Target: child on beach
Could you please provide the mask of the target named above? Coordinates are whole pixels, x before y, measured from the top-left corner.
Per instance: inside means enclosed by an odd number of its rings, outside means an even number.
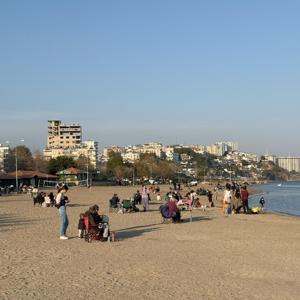
[[[160,202],[161,200],[160,192],[159,194],[158,192],[156,199],[157,197],[157,201]]]
[[[78,238],[83,238],[84,233],[85,229],[84,218],[85,215],[82,213],[81,212],[79,221],[78,226]]]

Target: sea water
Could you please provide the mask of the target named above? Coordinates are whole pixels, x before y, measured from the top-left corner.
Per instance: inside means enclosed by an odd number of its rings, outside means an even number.
[[[249,205],[252,207],[259,206],[259,199],[263,196],[265,200],[265,210],[273,212],[290,214],[291,215],[300,216],[300,182],[298,181],[296,182],[279,182],[266,184],[262,185],[258,185],[254,186],[255,190],[258,191],[258,195],[251,195],[249,199]]]

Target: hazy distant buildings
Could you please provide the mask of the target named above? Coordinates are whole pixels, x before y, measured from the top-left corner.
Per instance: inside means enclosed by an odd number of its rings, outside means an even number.
[[[47,147],[44,151],[44,155],[46,159],[56,158],[60,156],[68,156],[74,158],[75,160],[83,156],[87,158],[87,163],[91,164],[95,168],[96,168],[98,157],[98,143],[94,141],[86,141],[82,142],[82,127],[78,124],[65,124],[58,120],[49,120],[48,123],[48,132]]]
[[[239,147],[237,142],[217,142],[216,144],[210,145],[206,147],[206,152],[213,155],[218,156],[222,156],[226,153],[231,152],[235,152],[239,151]]]
[[[107,162],[109,159],[109,152],[120,153],[122,157],[124,162],[129,162],[131,163],[140,159],[140,154],[154,154],[158,158],[165,159],[170,161],[179,162],[180,160],[180,155],[176,151],[176,149],[180,149],[189,148],[198,153],[203,153],[207,152],[214,155],[219,156],[223,155],[227,152],[234,152],[238,151],[238,143],[228,142],[222,142],[214,144],[209,146],[197,145],[184,145],[168,146],[164,146],[160,143],[152,143],[154,142],[141,145],[129,146],[126,147],[112,146],[104,148],[101,157],[101,162]]]
[[[147,143],[149,144],[144,144],[141,148],[141,153],[150,154],[155,154],[156,157],[161,158],[162,156],[162,148],[163,148],[162,144],[158,143]]]
[[[300,172],[300,157],[277,157],[276,160],[277,165],[282,168],[288,170],[289,172],[293,171]]]
[[[164,147],[163,150],[164,155],[165,153],[166,160],[170,161],[179,162],[180,160],[180,156],[179,154],[175,152],[174,147]]]

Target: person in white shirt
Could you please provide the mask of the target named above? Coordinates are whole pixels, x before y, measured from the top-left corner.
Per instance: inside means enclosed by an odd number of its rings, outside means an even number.
[[[60,239],[63,240],[67,240],[68,238],[66,235],[66,231],[68,227],[69,223],[68,218],[66,211],[66,203],[70,202],[69,201],[65,194],[68,190],[68,186],[64,185],[58,189],[58,193],[55,199],[56,203],[55,206],[58,208],[60,217]]]
[[[224,214],[230,214],[231,212],[231,201],[232,199],[231,186],[228,182],[225,187],[226,187],[225,192],[224,190],[223,206],[223,210]]]

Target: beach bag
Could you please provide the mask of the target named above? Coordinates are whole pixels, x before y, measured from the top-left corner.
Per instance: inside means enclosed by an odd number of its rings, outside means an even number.
[[[260,212],[260,208],[258,207],[252,207],[251,210],[252,214],[258,214]]]

